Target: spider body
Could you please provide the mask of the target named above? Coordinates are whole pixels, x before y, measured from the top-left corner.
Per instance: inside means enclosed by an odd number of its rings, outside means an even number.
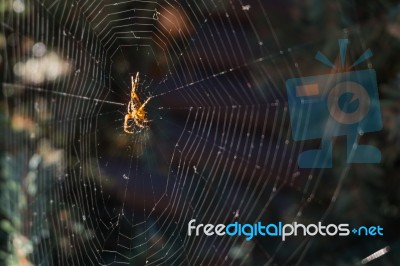
[[[141,129],[147,128],[148,127],[147,123],[151,121],[146,118],[146,114],[145,107],[152,97],[147,98],[142,104],[136,90],[138,86],[139,78],[139,72],[137,72],[135,79],[131,75],[131,89],[130,100],[128,104],[127,110],[127,114],[125,115],[124,124],[124,132],[131,134],[135,133],[132,127],[136,126]],[[128,124],[131,119],[134,124]]]

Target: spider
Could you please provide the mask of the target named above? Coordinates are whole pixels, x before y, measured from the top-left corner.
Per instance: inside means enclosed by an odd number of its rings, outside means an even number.
[[[150,122],[146,117],[146,113],[145,108],[146,104],[153,98],[151,96],[145,100],[146,101],[142,104],[137,94],[136,90],[138,86],[139,78],[139,72],[137,72],[135,79],[131,75],[131,97],[127,109],[127,113],[124,120],[124,132],[131,134],[135,133],[132,128],[135,125],[141,129],[148,128],[146,124]],[[129,120],[133,120],[134,124],[129,125]]]

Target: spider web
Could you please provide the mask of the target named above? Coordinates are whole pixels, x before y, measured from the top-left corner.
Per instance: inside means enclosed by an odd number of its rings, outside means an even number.
[[[349,169],[347,165],[329,170],[297,169],[297,159],[305,144],[292,141],[285,89],[286,79],[317,74],[328,70],[313,60],[315,52],[321,49],[332,59],[337,55],[336,39],[351,36],[355,47],[349,52],[355,56],[366,47],[361,25],[356,21],[346,21],[346,14],[356,9],[355,3],[345,5],[340,1],[334,2],[333,10],[322,11],[318,14],[307,13],[307,6],[295,1],[189,1],[182,3],[175,1],[52,1],[2,1],[1,27],[8,44],[3,54],[3,89],[7,106],[6,118],[11,121],[7,136],[7,160],[19,170],[10,170],[26,196],[23,203],[14,193],[8,197],[24,207],[9,206],[15,216],[17,212],[16,226],[30,241],[29,259],[36,265],[115,265],[119,264],[212,265],[295,264],[318,261],[318,249],[313,238],[297,237],[283,241],[273,238],[255,238],[248,242],[242,237],[227,237],[187,236],[187,222],[194,218],[199,223],[218,223],[295,222],[314,223],[325,220],[331,213]],[[134,134],[124,134],[123,124],[130,95],[130,79],[139,70],[140,76],[138,91],[141,102],[153,96],[145,109],[150,120],[149,127]],[[329,23],[317,26],[319,20],[330,13],[337,15],[338,25],[328,31]],[[306,29],[315,32],[311,35],[297,26],[303,19],[311,20]],[[312,18],[299,17],[302,11]]]

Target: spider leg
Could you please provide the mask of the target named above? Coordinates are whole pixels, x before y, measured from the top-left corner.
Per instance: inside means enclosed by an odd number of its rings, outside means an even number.
[[[142,129],[147,127],[146,126],[138,122],[138,120],[134,120],[136,125],[140,128]]]
[[[151,97],[147,98],[145,102],[141,105],[141,109],[145,107],[145,105],[154,97],[150,96]]]
[[[137,93],[135,92],[137,87],[137,85],[139,81],[139,73],[138,71],[134,80],[132,75],[131,78],[131,86],[132,90],[131,95],[133,95]]]
[[[127,114],[125,115],[124,124],[124,130],[126,133],[130,133],[128,131],[128,123],[129,115]]]
[[[126,114],[125,116],[124,125],[124,130],[125,132],[131,134],[135,132],[129,130],[130,127],[129,127],[128,123],[129,119],[133,118],[130,114]]]
[[[131,104],[132,104],[131,100],[128,104],[127,111],[127,113],[130,113],[131,109]]]
[[[135,113],[134,118],[135,116],[134,122],[135,120],[135,123],[138,127],[143,129],[144,128],[148,128],[148,126],[144,124],[150,122],[150,121],[145,118],[145,116],[143,116],[143,117],[138,115],[138,113]],[[143,106],[141,106],[140,108],[141,110]]]

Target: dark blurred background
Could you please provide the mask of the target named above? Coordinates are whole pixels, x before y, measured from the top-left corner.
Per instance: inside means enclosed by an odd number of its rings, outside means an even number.
[[[1,149],[0,265],[145,265],[361,265],[363,259],[384,247],[390,252],[368,263],[372,265],[399,265],[400,179],[399,171],[400,139],[400,3],[396,1],[295,0],[239,1],[52,1],[0,0]],[[375,55],[357,69],[374,68],[377,73],[383,125],[383,131],[363,135],[359,141],[377,146],[382,152],[382,163],[370,165],[346,165],[346,139],[337,138],[334,149],[334,167],[330,169],[297,169],[296,160],[300,152],[319,145],[319,141],[293,142],[289,123],[285,79],[330,73],[330,69],[313,59],[319,50],[337,64],[339,52],[337,42],[339,38],[349,38],[348,63],[353,62],[369,47]],[[257,222],[348,223],[355,226],[381,225],[384,229],[384,237],[293,237],[284,242],[279,239],[256,237],[251,242],[239,237],[187,237],[187,223],[191,218],[203,223]],[[130,96],[130,77],[140,71],[139,96],[142,100],[153,97],[145,109],[150,120],[149,128],[133,134],[123,133],[123,121]]]

